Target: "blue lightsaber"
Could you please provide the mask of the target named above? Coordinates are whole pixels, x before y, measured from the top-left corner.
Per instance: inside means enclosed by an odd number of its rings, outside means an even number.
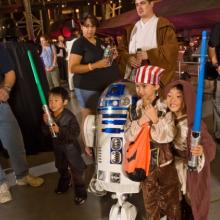
[[[198,144],[200,140],[201,123],[202,115],[202,108],[203,92],[204,78],[205,72],[206,56],[207,46],[206,41],[207,37],[207,33],[208,32],[204,31],[202,33],[202,38],[200,54],[200,65],[199,72],[197,89],[196,102],[195,110],[194,115],[194,121],[191,136],[191,148],[192,148]],[[198,161],[198,157],[196,156],[191,155],[190,159],[188,162],[188,167],[193,171],[197,169]]]

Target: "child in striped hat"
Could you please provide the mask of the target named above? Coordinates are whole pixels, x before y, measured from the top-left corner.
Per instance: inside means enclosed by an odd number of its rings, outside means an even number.
[[[148,65],[138,68],[135,78],[136,92],[140,98],[135,106],[130,106],[129,115],[125,127],[125,135],[126,145],[129,149],[129,144],[134,143],[138,137],[142,129],[147,123],[150,127],[150,150],[151,154],[150,159],[150,169],[147,178],[141,183],[146,213],[149,219],[159,219],[164,215],[166,215],[168,219],[180,219],[179,185],[177,173],[174,164],[174,160],[170,143],[173,141],[176,134],[176,129],[173,116],[170,112],[167,112],[167,107],[165,103],[161,101],[158,95],[160,77],[164,70],[157,66]]]

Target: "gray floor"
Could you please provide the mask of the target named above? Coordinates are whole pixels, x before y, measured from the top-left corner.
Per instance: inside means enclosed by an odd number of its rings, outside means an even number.
[[[54,166],[52,153],[42,153],[32,156],[28,156],[28,162],[32,168],[31,171],[34,174],[41,174],[45,179],[45,184],[39,188],[24,187],[14,186],[14,178],[8,169],[9,174],[8,177],[11,184],[12,185],[11,190],[13,198],[13,201],[9,203],[0,205],[0,220],[65,220],[107,220],[108,218],[110,207],[115,201],[112,200],[109,194],[103,197],[96,197],[89,193],[87,202],[82,206],[76,206],[73,201],[73,193],[71,189],[66,193],[62,195],[57,195],[53,192],[57,182],[58,175]],[[220,176],[219,172],[220,162],[220,146],[218,146],[216,157],[211,166],[211,171],[212,175],[211,182],[211,203],[210,207],[209,220],[220,220]],[[212,112],[211,97],[210,93],[206,93],[204,100],[203,117],[211,133],[212,131]],[[138,207],[138,215],[137,220],[142,220],[146,219],[145,217],[142,198],[140,194],[128,198]],[[79,113],[78,106],[72,92],[71,106],[74,106],[74,112],[79,119]],[[89,164],[87,174],[87,183],[93,171],[92,165]],[[6,159],[0,158],[5,167],[8,167],[8,162]]]

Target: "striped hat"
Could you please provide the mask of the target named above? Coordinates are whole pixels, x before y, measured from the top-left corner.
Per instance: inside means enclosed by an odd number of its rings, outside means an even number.
[[[157,66],[145,65],[146,66],[142,66],[139,68],[137,70],[135,78],[135,83],[139,83],[152,84],[154,85],[159,84],[159,79],[161,74],[164,70],[164,69]]]

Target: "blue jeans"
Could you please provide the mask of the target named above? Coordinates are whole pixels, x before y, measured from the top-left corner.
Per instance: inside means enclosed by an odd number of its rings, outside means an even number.
[[[75,94],[77,101],[78,101],[81,108],[85,108],[94,109],[94,111],[97,107],[100,95],[101,95],[101,92],[97,91],[86,90],[84,89],[75,88]]]
[[[11,165],[15,173],[17,179],[19,179],[27,175],[28,171],[28,168],[24,146],[23,139],[18,123],[14,115],[11,110],[10,106],[6,103],[0,103],[0,142],[1,140],[3,146],[7,151],[9,155]],[[6,181],[5,173],[2,169],[1,164],[0,166],[0,184]]]

